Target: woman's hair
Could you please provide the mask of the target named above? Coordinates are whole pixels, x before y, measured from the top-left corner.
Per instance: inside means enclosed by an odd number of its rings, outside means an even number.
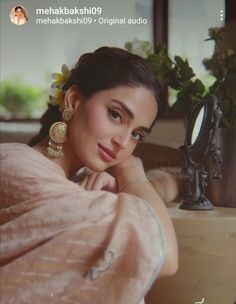
[[[15,12],[19,9],[21,9],[23,12],[23,8],[20,6],[16,6],[15,8]]]
[[[158,83],[150,66],[146,60],[139,56],[132,54],[125,50],[113,47],[102,47],[91,53],[87,53],[81,56],[75,66],[71,71],[71,75],[63,87],[64,90],[68,90],[72,85],[76,85],[79,89],[83,96],[87,99],[97,92],[122,86],[137,87],[143,86],[152,91],[158,105],[158,117],[163,114],[165,107],[165,100],[163,91]],[[61,113],[59,110],[59,106],[49,104],[47,110],[40,119],[42,126],[38,135],[31,139],[29,145],[32,146],[36,144],[46,137],[48,136],[50,126],[55,122],[61,119]]]

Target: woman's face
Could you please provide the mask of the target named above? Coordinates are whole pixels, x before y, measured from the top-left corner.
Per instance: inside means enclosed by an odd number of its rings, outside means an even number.
[[[103,171],[108,168],[116,165],[130,156],[133,152],[138,142],[142,140],[150,131],[150,128],[157,114],[157,104],[152,92],[148,89],[144,87],[131,87],[121,86],[116,88],[102,91],[95,94],[88,100],[80,100],[72,118],[69,124],[68,142],[70,146],[70,150],[74,152],[74,158],[77,158],[82,165],[87,167],[94,171]]]
[[[16,16],[19,17],[23,17],[24,16],[22,10],[23,9],[18,8],[15,13]]]

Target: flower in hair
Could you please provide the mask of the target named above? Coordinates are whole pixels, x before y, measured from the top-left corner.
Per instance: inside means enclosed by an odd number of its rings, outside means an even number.
[[[61,69],[61,73],[52,73],[52,74],[51,78],[55,80],[52,84],[50,90],[50,103],[53,105],[59,105],[60,109],[62,110],[64,106],[64,100],[65,92],[63,89],[63,88],[71,73],[68,68],[65,64],[63,64]]]

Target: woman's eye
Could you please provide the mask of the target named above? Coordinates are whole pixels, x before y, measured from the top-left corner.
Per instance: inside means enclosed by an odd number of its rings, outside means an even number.
[[[118,120],[122,122],[122,115],[117,111],[110,108],[107,108],[108,113],[109,115],[113,120],[118,121]]]
[[[137,142],[142,141],[143,140],[143,136],[139,133],[134,131],[133,133],[132,131],[132,138]]]

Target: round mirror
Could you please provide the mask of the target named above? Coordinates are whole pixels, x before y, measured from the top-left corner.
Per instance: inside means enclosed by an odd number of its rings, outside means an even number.
[[[212,139],[213,132],[212,123],[214,119],[213,114],[216,107],[216,100],[213,98],[207,98],[195,105],[190,115],[186,131],[185,144],[184,142],[185,149],[188,153],[188,157],[191,163],[199,166],[203,165],[209,153],[210,143]]]
[[[193,128],[191,136],[191,144],[194,144],[198,136],[199,135],[203,120],[204,114],[204,107],[201,107],[201,108],[197,115]]]

